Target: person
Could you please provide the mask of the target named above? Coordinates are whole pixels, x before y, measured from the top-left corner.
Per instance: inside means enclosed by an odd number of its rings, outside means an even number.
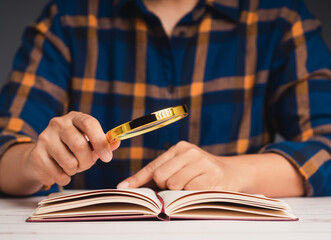
[[[0,98],[1,120],[1,134],[0,191],[13,195],[28,195],[45,193],[45,186],[53,186],[49,191],[56,191],[58,186],[69,188],[135,188],[154,184],[161,189],[219,189],[252,193],[260,193],[273,197],[296,196],[318,196],[331,194],[331,93],[331,56],[320,36],[321,25],[307,10],[303,2],[298,0],[269,1],[265,0],[94,0],[83,1],[65,0],[52,0],[45,8],[39,19],[25,30],[22,45],[15,58],[12,72],[3,88]],[[128,140],[107,143],[105,131],[137,117],[168,107],[186,103],[191,114],[183,120],[153,132]],[[275,134],[280,134],[285,140],[274,142]]]

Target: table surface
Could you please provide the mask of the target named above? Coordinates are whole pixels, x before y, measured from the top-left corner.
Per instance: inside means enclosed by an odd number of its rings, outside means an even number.
[[[217,221],[213,220],[197,221],[172,221],[168,222],[156,221],[110,221],[88,222],[36,223],[26,223],[25,220],[33,211],[39,201],[44,197],[33,197],[29,198],[0,198],[0,240],[15,239],[48,239],[65,240],[63,239],[80,240],[87,239],[91,240],[108,239],[128,239],[132,240],[149,239],[203,239],[231,239],[282,239],[314,239],[318,240],[323,239],[331,240],[331,197],[307,198],[289,198],[283,199],[292,207],[292,211],[300,220],[296,222],[272,221]]]

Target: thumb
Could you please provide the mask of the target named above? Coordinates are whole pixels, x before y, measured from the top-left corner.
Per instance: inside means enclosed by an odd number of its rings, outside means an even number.
[[[120,140],[116,140],[112,142],[111,141],[110,146],[112,151],[116,150],[118,147],[119,149],[119,147],[121,143],[121,141]]]

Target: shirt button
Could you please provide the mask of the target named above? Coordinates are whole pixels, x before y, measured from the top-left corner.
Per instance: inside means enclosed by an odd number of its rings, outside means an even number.
[[[170,142],[165,142],[164,144],[164,148],[165,150],[169,150],[172,145]]]
[[[180,31],[179,33],[179,37],[182,38],[184,38],[186,35],[185,31]]]
[[[174,86],[171,84],[169,84],[167,88],[168,92],[171,94],[175,93],[174,92]]]

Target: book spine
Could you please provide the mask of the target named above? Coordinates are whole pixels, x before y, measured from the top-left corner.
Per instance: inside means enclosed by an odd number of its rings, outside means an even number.
[[[170,218],[165,212],[165,207],[164,202],[162,198],[158,193],[156,190],[155,193],[160,202],[161,202],[162,206],[161,210],[157,217],[159,219],[165,221],[169,221],[170,219]]]

